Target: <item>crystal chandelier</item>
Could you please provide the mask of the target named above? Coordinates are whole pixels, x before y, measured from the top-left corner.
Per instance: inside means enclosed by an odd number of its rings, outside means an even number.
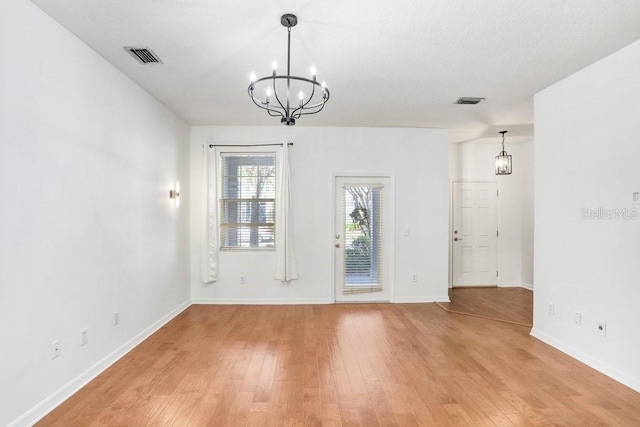
[[[317,82],[315,66],[311,68],[311,78],[290,75],[290,56],[291,28],[297,24],[297,17],[292,14],[284,14],[281,18],[281,24],[288,30],[287,55],[287,75],[277,75],[277,62],[273,61],[273,70],[272,75],[256,79],[255,73],[251,73],[251,82],[248,88],[248,93],[255,105],[267,111],[270,116],[281,117],[281,123],[291,127],[303,115],[319,113],[329,99],[329,91],[324,82],[321,84]],[[257,91],[257,87],[262,87],[265,95],[263,99],[255,96],[253,91]],[[298,99],[291,101],[291,94],[298,90]],[[306,90],[308,95],[304,95]]]
[[[512,156],[507,154],[504,147],[504,143],[505,135],[508,131],[499,131],[502,135],[502,150],[499,155],[495,157],[495,175],[508,175],[512,173]]]

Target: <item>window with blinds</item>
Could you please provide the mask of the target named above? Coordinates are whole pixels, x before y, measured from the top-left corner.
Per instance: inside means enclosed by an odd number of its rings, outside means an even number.
[[[221,188],[220,211],[220,249],[275,249],[275,214],[276,158],[275,153],[221,153]]]
[[[382,252],[382,216],[383,212],[382,199],[383,186],[374,185],[350,185],[343,187],[344,238],[344,283],[343,290],[344,294],[378,291],[382,290],[382,271],[383,265]]]

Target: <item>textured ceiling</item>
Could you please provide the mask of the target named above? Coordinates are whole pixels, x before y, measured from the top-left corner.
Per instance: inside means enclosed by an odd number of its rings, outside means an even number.
[[[325,80],[331,91],[331,99],[322,113],[301,118],[296,125],[333,126],[384,126],[449,128],[452,142],[470,141],[489,137],[499,139],[498,130],[511,130],[510,137],[531,137],[533,126],[533,94],[640,38],[640,0],[402,0],[398,1],[290,0],[31,0],[123,72],[192,125],[280,125],[252,104],[246,93],[251,71],[260,76],[270,74],[272,60],[286,64],[286,31],[280,24],[280,15],[290,12],[298,15],[299,23],[292,31],[292,73],[306,75],[313,64],[318,68],[318,79]],[[162,65],[141,65],[123,50],[123,46],[148,46],[164,61]],[[453,104],[459,96],[486,97],[486,101],[476,106]]]

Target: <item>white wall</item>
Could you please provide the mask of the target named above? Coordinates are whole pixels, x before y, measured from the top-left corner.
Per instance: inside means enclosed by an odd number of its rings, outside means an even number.
[[[169,184],[179,178],[188,196],[188,126],[175,115],[68,32],[26,0],[3,0],[0,5],[0,340],[2,344],[0,370],[0,425],[30,424],[189,302],[188,202],[176,211],[168,199]],[[54,340],[61,341],[61,357],[51,360],[49,349]],[[79,346],[80,329],[88,328],[89,344]],[[120,312],[120,326],[112,327],[112,315]]]
[[[640,261],[640,204],[633,204],[632,192],[640,191],[640,143],[638,127],[640,115],[640,40],[535,95],[536,166],[535,171],[535,260],[534,335],[640,392],[640,342],[638,330],[640,323]],[[609,219],[583,219],[583,209],[621,209],[620,214],[628,216]],[[596,334],[596,321],[607,322],[606,338]],[[576,325],[573,318],[576,311],[582,313],[582,325]],[[555,303],[555,316],[548,313],[548,302]]]
[[[192,209],[191,234],[192,270],[191,291],[194,302],[228,303],[232,302],[249,303],[324,303],[334,301],[332,268],[333,256],[332,203],[333,173],[372,173],[391,174],[395,181],[395,302],[409,302],[447,300],[448,202],[448,148],[446,131],[434,129],[344,128],[324,128],[301,126],[287,128],[278,124],[270,127],[194,127],[191,134]],[[293,208],[294,240],[298,264],[299,279],[285,285],[274,279],[274,253],[244,253],[224,252],[220,253],[218,282],[206,285],[201,284],[199,241],[202,232],[199,213],[201,208],[200,192],[202,148],[203,144],[276,143],[285,141],[295,143],[290,153]],[[410,283],[412,273],[418,274],[418,283]],[[405,227],[410,227],[410,236],[402,236]],[[246,284],[239,285],[240,275],[246,276]]]
[[[498,183],[499,195],[498,211],[500,233],[498,251],[499,286],[521,286],[533,289],[533,141],[510,144],[507,136],[505,147],[506,151],[513,156],[513,174],[506,176],[495,176],[495,157],[501,149],[500,144],[479,142],[452,144],[450,148],[450,180],[465,180],[494,181]]]

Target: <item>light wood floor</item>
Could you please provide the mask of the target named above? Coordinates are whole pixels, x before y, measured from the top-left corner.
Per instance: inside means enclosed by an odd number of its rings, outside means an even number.
[[[488,287],[469,287],[467,288],[454,288],[449,290],[450,303],[438,303],[443,309],[453,312],[520,324],[531,328],[533,324],[533,291],[518,287],[510,288]]]
[[[582,425],[640,426],[640,395],[529,336],[529,328],[449,313],[433,304],[341,304],[297,306],[192,306],[42,420],[40,425],[78,426],[93,425],[141,426],[146,425],[257,425],[362,425],[421,425],[434,426],[457,425]]]

